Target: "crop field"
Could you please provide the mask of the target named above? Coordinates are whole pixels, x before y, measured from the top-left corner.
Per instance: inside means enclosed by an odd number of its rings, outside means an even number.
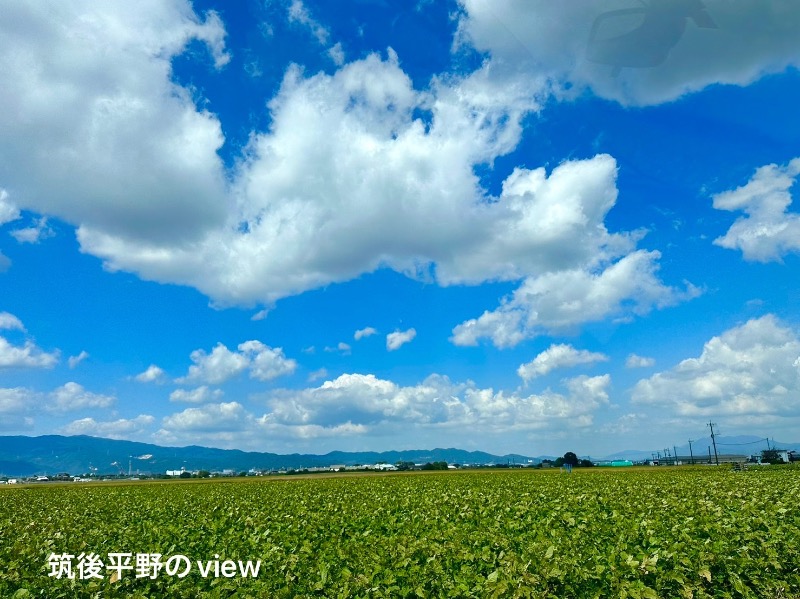
[[[0,597],[665,597],[800,597],[800,470],[774,467],[732,473],[728,468],[679,468],[578,470],[569,475],[551,471],[486,471],[328,478],[284,479],[261,478],[230,481],[48,485],[0,489]]]

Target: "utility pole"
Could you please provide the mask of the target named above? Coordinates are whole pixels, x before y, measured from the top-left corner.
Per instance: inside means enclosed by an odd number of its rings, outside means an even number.
[[[694,464],[693,459],[692,444],[693,440],[690,439],[688,440],[690,452],[690,460],[692,465]]]
[[[676,446],[673,446],[675,462],[676,467],[678,464],[678,455],[677,451]]]
[[[708,446],[708,464],[711,464],[711,446]]]
[[[710,422],[708,424],[709,428],[710,426],[711,433],[711,437],[714,448],[715,459],[716,465],[719,465],[718,455],[716,446],[714,428],[713,430],[714,423]]]

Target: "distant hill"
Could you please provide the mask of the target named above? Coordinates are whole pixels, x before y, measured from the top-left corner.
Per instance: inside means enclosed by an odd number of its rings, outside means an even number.
[[[444,449],[373,452],[348,452],[336,451],[324,455],[306,454],[282,454],[217,449],[197,446],[179,447],[166,447],[150,444],[85,436],[70,436],[49,435],[37,437],[17,436],[0,436],[0,475],[21,476],[66,472],[74,475],[95,472],[99,474],[115,474],[131,472],[159,473],[184,467],[188,470],[225,470],[245,471],[251,469],[295,469],[336,465],[350,465],[405,461],[420,463],[439,461],[464,464],[495,464],[539,462],[539,459],[517,454],[499,456],[483,452],[461,450],[452,448]]]

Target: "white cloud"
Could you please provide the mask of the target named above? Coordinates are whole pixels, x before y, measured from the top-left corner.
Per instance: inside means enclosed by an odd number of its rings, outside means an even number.
[[[19,388],[0,388],[0,413],[5,415],[9,414],[18,413],[26,411],[37,397],[36,393],[28,389]]]
[[[712,196],[714,209],[743,212],[748,216],[738,218],[725,235],[716,239],[713,244],[729,249],[740,249],[746,260],[759,262],[778,261],[787,253],[800,251],[800,214],[786,211],[792,201],[790,190],[800,173],[800,158],[796,158],[784,167],[773,164],[759,168],[748,183],[736,189]]]
[[[447,377],[432,375],[416,386],[402,387],[390,381],[379,379],[373,375],[345,374],[316,388],[299,391],[277,391],[266,396],[271,412],[265,415],[264,421],[290,426],[303,425],[335,426],[348,423],[373,427],[385,422],[404,423],[427,426],[470,426],[472,430],[492,431],[531,430],[546,428],[557,422],[567,426],[583,426],[590,424],[594,410],[609,400],[606,389],[610,381],[610,376],[591,377],[581,376],[564,382],[569,392],[566,396],[549,390],[539,394],[524,395],[478,388],[471,382],[454,384]]]
[[[413,327],[405,331],[397,331],[390,333],[386,336],[386,347],[387,351],[394,351],[398,349],[403,345],[412,341],[416,336],[416,331]]]
[[[466,321],[453,329],[452,342],[457,345],[476,345],[481,338],[490,338],[497,347],[511,347],[523,340],[547,333],[568,330],[580,324],[610,318],[628,318],[632,315],[645,315],[654,309],[667,307],[697,296],[701,292],[689,283],[685,291],[664,285],[657,277],[659,252],[637,250],[610,264],[597,270],[572,269],[527,278],[520,287],[494,311],[485,311],[480,317]]]
[[[177,389],[170,394],[169,399],[174,402],[179,402],[202,403],[215,400],[219,400],[224,393],[218,389],[213,390],[204,385],[191,390]]]
[[[328,377],[328,372],[326,368],[323,367],[308,374],[308,382],[314,382],[321,379]]]
[[[134,377],[136,381],[144,383],[153,382],[162,382],[165,378],[165,373],[163,369],[152,363],[147,369]]]
[[[89,353],[84,350],[82,350],[79,354],[74,356],[70,356],[67,361],[68,361],[68,365],[70,369],[74,369],[76,367],[82,362],[89,357]]]
[[[650,367],[655,365],[655,359],[650,357],[645,357],[632,353],[628,355],[625,364],[627,368],[643,368]]]
[[[51,368],[58,362],[59,356],[58,350],[52,353],[48,353],[43,351],[39,348],[30,340],[26,340],[22,346],[16,346],[11,344],[4,338],[0,336],[0,368],[15,368],[19,367],[40,368]]]
[[[504,434],[514,431],[525,433],[542,430],[550,433],[591,427],[596,411],[608,404],[609,376],[581,376],[563,381],[564,392],[557,392],[547,389],[540,393],[526,394],[479,388],[472,382],[454,383],[444,376],[432,375],[417,385],[405,386],[367,374],[344,374],[319,386],[299,390],[279,389],[252,397],[267,408],[263,413],[249,411],[238,402],[215,403],[187,409],[164,418],[155,438],[164,443],[197,443],[201,438],[204,443],[228,447],[263,446],[264,439],[296,446],[302,440],[343,439],[357,435],[381,436],[411,426],[420,434],[438,435],[468,428],[476,434]]]
[[[218,343],[209,354],[200,349],[192,351],[190,358],[195,364],[189,367],[188,374],[184,377],[177,379],[176,382],[181,383],[206,382],[212,384],[219,384],[243,372],[248,367],[248,358],[238,352],[231,352],[223,343]]]
[[[89,408],[106,408],[112,405],[117,399],[112,396],[92,393],[83,388],[80,384],[73,382],[69,382],[49,393],[48,396],[51,401],[46,408],[55,412],[63,412],[72,411]]]
[[[6,312],[0,312],[0,330],[4,329],[9,330],[19,330],[24,332],[25,329],[21,321],[14,315],[10,313]]]
[[[354,334],[354,339],[357,341],[370,336],[375,335],[378,333],[377,329],[368,326],[362,329],[356,330]]]
[[[140,237],[155,243],[183,243],[224,222],[226,205],[220,159],[216,152],[224,141],[218,119],[194,105],[190,92],[171,82],[171,61],[194,39],[207,43],[217,69],[229,61],[224,49],[224,28],[216,13],[207,13],[202,23],[186,0],[149,0],[133,5],[87,1],[38,5],[13,0],[5,4],[0,30],[0,67],[4,91],[0,100],[0,181],[15,193],[17,207],[58,217],[92,231],[109,233],[128,239]]]
[[[0,226],[20,218],[20,213],[17,207],[13,204],[12,204],[8,198],[9,196],[6,190],[0,188]]]
[[[340,67],[344,65],[345,61],[345,54],[341,43],[337,42],[334,46],[330,47],[327,51],[328,55],[334,63],[336,65]]]
[[[288,375],[294,372],[297,366],[297,362],[293,359],[287,359],[284,354],[282,348],[271,348],[258,341],[248,341],[238,346],[239,350],[245,354],[249,361],[250,377],[262,381],[266,381],[274,379],[280,376]]]
[[[328,30],[312,17],[311,13],[301,0],[293,0],[288,8],[288,18],[290,22],[299,24],[307,28],[317,40],[320,45],[326,45],[330,34]]]
[[[241,430],[251,416],[247,414],[243,406],[237,402],[208,404],[198,408],[189,408],[181,412],[165,417],[162,422],[164,428],[176,432],[219,432],[223,431],[234,432]]]
[[[551,171],[518,169],[505,181],[500,197],[492,197],[475,174],[475,165],[488,164],[517,147],[525,115],[539,109],[548,85],[543,77],[523,77],[496,85],[501,66],[494,60],[468,76],[435,77],[426,90],[416,90],[391,49],[386,60],[374,54],[345,65],[332,74],[320,73],[306,77],[299,67],[290,67],[276,96],[269,103],[270,129],[253,133],[227,185],[217,151],[225,141],[217,118],[197,108],[189,92],[170,80],[170,61],[193,38],[209,43],[218,65],[224,63],[224,29],[213,13],[202,23],[186,2],[174,1],[132,8],[119,5],[65,4],[45,16],[25,3],[15,4],[14,18],[22,24],[0,32],[0,70],[8,72],[0,105],[0,145],[12,161],[0,165],[0,178],[26,200],[23,208],[75,222],[82,251],[102,258],[107,269],[132,271],[149,280],[190,285],[210,296],[216,305],[271,305],[278,299],[384,268],[447,285],[500,280],[524,281],[531,287],[578,276],[590,279],[632,261],[647,262],[639,280],[626,286],[635,297],[621,296],[616,305],[633,304],[642,312],[655,300],[642,288],[655,286],[658,306],[678,299],[654,277],[658,253],[632,254],[640,233],[608,233],[603,220],[616,199],[616,163],[609,155],[567,162]],[[313,19],[301,1],[289,5],[293,20],[314,28]],[[44,79],[27,64],[47,65],[53,76]],[[518,334],[525,337],[546,320],[527,324]],[[588,305],[591,298],[564,298]],[[74,91],[63,98],[62,87]],[[63,65],[81,64],[80,71]]]
[[[338,352],[344,355],[349,355],[352,349],[350,345],[344,342],[339,342],[336,347],[325,347],[323,351],[330,353]]]
[[[800,354],[800,341],[795,331],[784,325],[773,315],[767,315],[731,329],[707,341],[699,358],[685,359],[672,369],[658,373],[637,383],[632,394],[633,401],[640,404],[651,404],[674,410],[678,415],[690,417],[748,417],[767,416],[790,417],[796,415],[800,405],[800,371],[797,365]]]
[[[662,103],[715,84],[746,85],[769,73],[781,72],[791,65],[800,66],[800,40],[796,34],[800,24],[800,9],[796,4],[782,0],[706,0],[695,9],[692,2],[656,2],[639,4],[617,0],[602,3],[589,0],[555,3],[548,0],[534,0],[529,2],[461,0],[462,9],[456,44],[470,44],[480,51],[489,53],[496,86],[523,85],[525,80],[544,80],[559,94],[574,95],[589,87],[598,96],[628,104],[641,105]],[[618,9],[639,10],[639,15],[603,15]],[[604,42],[617,36],[624,36],[621,41]]]
[[[34,226],[14,230],[9,233],[15,238],[18,243],[27,243],[36,244],[43,240],[54,236],[54,231],[48,226],[46,216],[35,220]]]
[[[238,352],[230,351],[223,343],[218,343],[209,355],[201,349],[193,351],[190,355],[191,360],[196,363],[189,367],[188,375],[175,380],[179,383],[189,383],[202,382],[210,384],[220,384],[249,369],[251,378],[266,381],[285,375],[291,374],[296,368],[297,364],[295,360],[286,358],[281,348],[272,348],[256,340],[250,340],[238,345]]]
[[[60,433],[67,435],[87,435],[115,439],[128,439],[132,436],[142,435],[155,421],[155,417],[143,414],[131,419],[120,419],[113,421],[97,421],[91,417],[75,420],[61,428]]]
[[[269,133],[254,134],[231,187],[236,200],[226,224],[208,232],[201,241],[191,246],[150,242],[142,235],[121,236],[108,229],[81,227],[77,234],[83,250],[105,259],[107,268],[131,270],[148,279],[181,283],[196,287],[221,304],[267,303],[336,281],[344,281],[383,266],[414,276],[427,276],[436,262],[436,276],[449,283],[499,276],[488,260],[481,264],[483,272],[463,272],[469,265],[454,268],[449,264],[484,247],[491,253],[493,238],[500,245],[516,213],[486,202],[472,166],[486,162],[512,149],[519,138],[523,111],[500,106],[493,95],[485,96],[476,81],[436,82],[431,93],[416,92],[392,51],[384,62],[375,54],[347,65],[332,75],[321,73],[305,79],[298,68],[290,68],[276,97],[269,103],[272,124]],[[434,116],[429,126],[414,116],[414,109],[429,110]],[[513,257],[503,255],[499,265],[507,272]],[[524,255],[525,247],[518,247],[514,255]]]
[[[1,252],[0,253],[0,273],[6,272],[10,267],[12,263],[10,259]]]
[[[269,311],[268,309],[262,309],[251,316],[251,320],[254,321],[258,321],[266,319],[267,315],[268,315]]]
[[[518,375],[525,381],[529,381],[539,376],[543,376],[556,369],[563,368],[568,368],[583,364],[588,364],[609,360],[608,356],[601,353],[592,352],[585,350],[578,350],[567,344],[554,344],[539,354],[531,361],[520,365],[517,371]]]

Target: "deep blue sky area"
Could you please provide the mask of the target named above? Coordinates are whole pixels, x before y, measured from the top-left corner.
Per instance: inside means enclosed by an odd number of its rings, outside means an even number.
[[[454,446],[500,453],[605,455],[626,448],[655,449],[703,436],[711,419],[729,433],[796,441],[800,415],[800,214],[800,116],[800,9],[775,0],[704,1],[716,28],[697,28],[676,2],[672,19],[686,19],[684,34],[659,48],[659,37],[630,35],[599,52],[589,33],[604,12],[650,5],[632,0],[569,3],[464,0],[441,2],[270,0],[236,2],[161,0],[131,6],[9,2],[0,6],[0,371],[0,434],[85,434],[175,445],[192,444],[283,453]],[[630,67],[633,58],[660,55],[658,64]]]

